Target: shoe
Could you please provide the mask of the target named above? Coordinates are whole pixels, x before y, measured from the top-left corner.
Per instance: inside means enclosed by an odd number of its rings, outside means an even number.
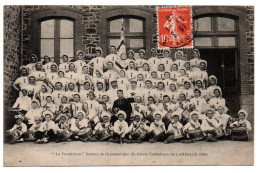
[[[48,142],[47,138],[44,138],[42,139],[43,143],[48,143]]]
[[[15,141],[17,142],[24,142],[24,140],[25,139],[21,138],[17,140]]]
[[[89,141],[88,140],[87,138],[80,138],[80,141],[85,142]]]
[[[11,144],[15,144],[16,143],[15,140],[12,140],[8,143]]]
[[[111,138],[107,141],[110,142],[114,142],[114,140],[115,139]]]
[[[89,140],[89,141],[96,142],[97,142],[97,139],[95,137],[91,137]]]
[[[73,138],[78,139],[79,139],[79,136],[76,136]]]
[[[168,144],[168,141],[166,140],[165,139],[164,144]]]
[[[40,143],[41,141],[39,138],[36,142],[36,143]]]
[[[123,144],[124,143],[128,143],[129,145],[130,141],[126,139],[122,139]]]
[[[71,139],[67,139],[66,142],[71,142],[72,140]]]
[[[153,139],[150,139],[149,142],[154,143],[157,141]]]

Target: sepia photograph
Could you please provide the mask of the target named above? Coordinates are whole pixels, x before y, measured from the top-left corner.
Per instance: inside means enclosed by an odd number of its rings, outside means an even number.
[[[224,6],[194,5],[3,5],[3,12],[3,157],[3,165],[7,167],[92,166],[184,166],[197,165],[210,166],[230,165],[235,166],[254,165],[254,6],[238,6],[228,5]]]

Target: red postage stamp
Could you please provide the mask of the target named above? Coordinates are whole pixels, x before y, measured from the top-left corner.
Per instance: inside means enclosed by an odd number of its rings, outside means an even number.
[[[158,48],[164,48],[168,47],[175,48],[193,48],[192,33],[192,12],[191,6],[179,6],[175,7],[159,7],[157,8],[158,34]]]

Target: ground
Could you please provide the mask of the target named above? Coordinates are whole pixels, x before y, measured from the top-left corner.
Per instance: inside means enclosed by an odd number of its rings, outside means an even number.
[[[253,165],[254,159],[254,144],[253,139],[247,142],[227,141],[219,141],[215,143],[208,143],[203,141],[189,144],[177,143],[170,144],[158,143],[154,143],[152,144],[147,142],[140,144],[119,144],[104,142],[89,142],[85,143],[78,141],[59,143],[52,142],[45,144],[21,143],[12,145],[4,143],[4,166],[64,166],[109,165]]]

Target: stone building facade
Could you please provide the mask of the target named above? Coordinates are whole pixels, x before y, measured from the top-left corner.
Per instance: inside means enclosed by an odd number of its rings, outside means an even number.
[[[33,53],[40,57],[41,53],[40,42],[41,38],[40,29],[40,22],[52,19],[68,19],[74,22],[73,49],[74,56],[78,50],[83,50],[86,54],[86,59],[93,59],[95,47],[100,46],[103,50],[104,57],[108,52],[109,41],[118,37],[108,32],[111,28],[108,23],[125,16],[129,20],[133,17],[142,20],[144,29],[142,35],[133,36],[133,39],[143,39],[143,47],[147,52],[149,58],[151,48],[157,48],[157,23],[156,6],[4,6],[4,29],[5,33],[4,42],[4,72],[5,76],[4,80],[5,114],[5,118],[7,115],[7,108],[13,104],[17,95],[12,88],[12,83],[19,75],[18,70],[19,66],[28,63],[30,55]],[[234,113],[240,107],[244,108],[250,112],[250,120],[253,121],[254,107],[254,11],[252,6],[231,7],[193,6],[193,20],[200,20],[200,18],[212,21],[211,27],[213,32],[202,32],[197,36],[213,40],[210,46],[205,45],[195,46],[201,50],[202,59],[206,57],[210,58],[214,57],[216,53],[223,52],[223,54],[219,53],[218,56],[222,56],[223,62],[219,62],[220,67],[213,68],[212,74],[217,73],[220,69],[224,83],[219,85],[224,87],[223,95],[229,97],[228,107],[232,106],[234,100],[237,104],[233,111]],[[235,28],[233,32],[214,32],[214,21],[221,19],[225,18],[232,19]],[[217,40],[222,39],[218,37],[235,37],[234,45],[230,45],[220,46]],[[225,52],[231,52],[233,59],[229,62],[225,62]],[[184,49],[185,56],[189,59],[192,54],[192,50],[188,49]],[[158,55],[162,57],[162,50],[158,49]],[[224,80],[234,77],[234,80],[230,82]],[[177,50],[172,48],[172,57]],[[217,62],[211,61],[209,63],[214,64]],[[221,67],[230,67],[228,70]],[[59,53],[55,50],[55,56]],[[232,94],[229,86],[235,94]],[[56,56],[55,61],[59,61]],[[227,75],[232,73],[232,76]],[[231,68],[230,63],[233,64]]]

